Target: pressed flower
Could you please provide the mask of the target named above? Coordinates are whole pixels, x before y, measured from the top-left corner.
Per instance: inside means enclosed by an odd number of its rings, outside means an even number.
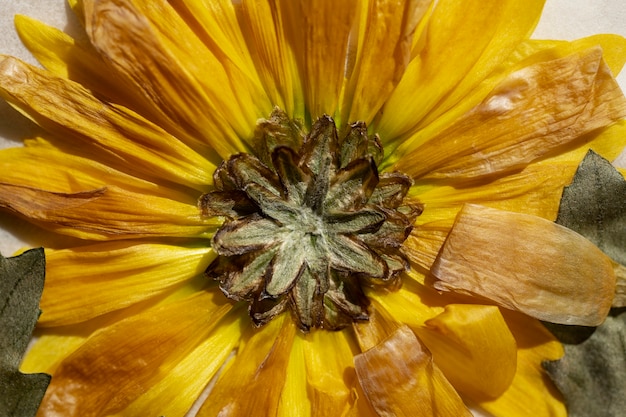
[[[539,321],[596,326],[604,320],[615,296],[615,263],[583,237],[554,223],[562,190],[590,147],[611,160],[621,152],[626,134],[626,101],[614,78],[626,60],[626,39],[609,34],[570,42],[528,40],[543,8],[543,1],[370,1],[70,0],[87,36],[82,41],[24,16],[15,18],[19,36],[46,69],[36,68],[9,56],[0,57],[0,96],[47,131],[44,137],[26,139],[24,147],[0,151],[0,206],[49,230],[75,238],[66,245],[46,249],[47,273],[39,323],[42,331],[22,367],[54,375],[40,409],[41,416],[183,415],[197,403],[197,415],[397,415],[470,416],[468,404],[499,416],[566,415],[562,399],[546,378],[540,362],[560,358],[563,349]]]

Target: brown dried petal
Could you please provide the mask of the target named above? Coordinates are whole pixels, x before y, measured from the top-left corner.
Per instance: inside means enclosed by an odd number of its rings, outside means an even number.
[[[337,173],[332,182],[324,203],[324,212],[333,212],[359,209],[365,205],[372,194],[379,180],[376,166],[371,156],[354,161]]]
[[[217,216],[223,216],[233,218],[246,216],[255,212],[258,208],[248,197],[243,191],[235,190],[227,191],[212,191],[208,193],[202,194],[198,201],[198,207],[202,216],[208,217]]]
[[[281,195],[281,187],[278,178],[275,173],[271,170],[257,158],[248,154],[237,154],[230,158],[227,163],[229,175],[232,180],[238,189],[244,189],[249,183],[257,183],[277,195]]]
[[[386,208],[397,208],[402,202],[413,182],[408,176],[398,172],[394,172],[392,173],[383,173],[379,174],[379,181],[369,200],[369,204],[381,205]]]
[[[285,192],[287,200],[293,204],[302,205],[305,197],[308,185],[311,181],[311,177],[310,172],[307,167],[302,167],[298,166],[299,157],[297,153],[290,148],[284,147],[277,147],[272,154],[272,161]]]

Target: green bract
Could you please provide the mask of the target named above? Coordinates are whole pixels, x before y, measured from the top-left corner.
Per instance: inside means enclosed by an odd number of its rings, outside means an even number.
[[[382,158],[382,150],[377,137],[368,135],[365,123],[353,123],[340,136],[333,120],[328,115],[315,121],[308,136],[297,122],[290,120],[281,110],[275,110],[270,118],[259,123],[257,134],[258,143],[257,156],[238,154],[221,164],[214,174],[215,191],[202,195],[198,205],[204,216],[223,216],[228,218],[213,237],[212,244],[219,257],[207,268],[207,275],[219,281],[223,293],[231,299],[248,301],[250,314],[255,324],[262,325],[287,308],[292,310],[301,328],[306,331],[313,327],[340,329],[353,321],[367,319],[367,300],[362,290],[363,285],[393,285],[409,264],[400,250],[422,208],[419,204],[402,203],[412,181],[402,173],[378,173],[377,164]]]

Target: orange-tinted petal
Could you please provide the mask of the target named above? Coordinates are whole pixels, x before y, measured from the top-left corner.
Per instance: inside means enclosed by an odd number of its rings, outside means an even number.
[[[281,18],[288,23],[285,36],[295,54],[303,86],[306,108],[312,120],[325,114],[339,118],[339,103],[345,79],[347,48],[351,32],[358,17],[359,0],[344,0],[340,2],[331,2],[323,0],[311,0],[309,1],[280,1]]]
[[[380,344],[354,357],[354,361],[357,374],[364,393],[378,414],[384,416],[439,417],[447,416],[452,417],[470,416],[472,415],[453,388],[433,361],[431,355],[407,326],[401,326]]]
[[[53,416],[57,415],[86,417],[104,415],[122,410],[166,375],[207,336],[211,329],[230,308],[230,304],[223,304],[222,294],[205,292],[188,299],[131,317],[97,332],[61,363],[55,373],[39,411],[41,416]]]
[[[521,168],[559,147],[568,146],[582,135],[615,122],[626,115],[626,100],[603,60],[599,47],[584,52],[527,67],[508,76],[477,106],[458,120],[454,124],[420,146],[409,140],[396,151],[399,159],[395,168],[414,177],[447,178],[474,178],[512,171]]]
[[[505,211],[474,205],[466,205],[461,211],[431,271],[437,280],[434,284],[436,289],[474,295],[491,300],[507,308],[517,310],[534,317],[556,323],[596,326],[603,322],[611,306],[615,291],[615,278],[611,260],[590,242],[573,231],[539,217]]]
[[[201,344],[175,367],[169,371],[165,377],[122,411],[114,415],[118,417],[159,416],[184,416],[194,404],[208,384],[224,364],[241,337],[241,327],[248,318],[241,314],[241,311],[231,311],[212,331]]]
[[[265,415],[275,415],[277,412],[288,366],[289,352],[292,346],[296,331],[294,323],[288,315],[283,314],[280,318],[276,318],[260,329],[249,329],[253,334],[238,351],[233,361],[219,379],[198,413],[198,417],[207,417],[211,416],[232,417],[238,416],[245,417],[261,413]]]
[[[201,218],[197,206],[177,202],[166,198],[130,192],[115,186],[74,193],[58,193],[22,186],[7,184],[0,184],[0,206],[20,215],[44,228],[66,235],[92,240],[123,239],[162,236],[193,237],[209,237],[219,225],[219,220],[215,218],[206,220]]]
[[[475,401],[496,398],[508,389],[516,372],[517,352],[516,342],[500,312],[498,307],[492,306],[457,304],[449,304],[443,313],[425,323],[424,327],[416,329],[418,335],[433,355],[433,359],[455,388]]]
[[[465,93],[484,78],[515,48],[516,44],[529,36],[540,15],[543,1],[532,1],[521,4],[514,0],[476,0],[459,2],[454,0],[438,1],[421,40],[405,75],[384,108],[376,127],[385,141],[389,141],[415,129],[425,117],[430,114],[437,105],[443,104],[442,110],[459,100]]]
[[[215,256],[207,246],[188,246],[161,244],[152,242],[136,242],[120,241],[60,250],[46,250],[46,276],[45,289],[41,302],[43,313],[38,322],[43,326],[55,326],[71,324],[88,320],[111,311],[123,308],[161,293],[173,286],[189,280],[203,272]]]
[[[217,57],[211,54],[187,25],[165,1],[151,2],[150,6],[133,0],[104,0],[100,1],[84,1],[86,31],[92,43],[101,55],[112,64],[114,68],[134,83],[134,88],[141,92],[170,119],[181,125],[190,135],[199,137],[212,146],[223,159],[234,153],[247,150],[241,139],[251,137],[256,119],[270,113],[272,107],[257,93],[253,82],[235,71],[230,75]],[[234,85],[236,80],[242,85]],[[186,42],[179,42],[182,37]]]
[[[273,104],[284,110],[291,117],[304,119],[304,93],[296,56],[299,51],[294,46],[295,40],[290,33],[290,25],[294,23],[286,8],[291,2],[275,2],[246,1],[235,5],[240,29],[243,33],[248,52],[253,60],[266,91]]]
[[[399,82],[411,58],[411,49],[416,28],[425,15],[432,0],[412,0],[408,1],[392,0],[375,0],[364,2],[359,30],[359,36],[354,68],[347,69],[351,75],[344,98],[343,121],[363,121],[369,125],[372,120]]]
[[[0,95],[26,115],[51,132],[63,138],[65,145],[87,148],[96,155],[95,159],[158,182],[170,181],[203,190],[211,182],[215,165],[160,128],[129,109],[101,101],[81,85],[52,75],[47,72],[24,63],[12,57],[2,57],[0,61]]]

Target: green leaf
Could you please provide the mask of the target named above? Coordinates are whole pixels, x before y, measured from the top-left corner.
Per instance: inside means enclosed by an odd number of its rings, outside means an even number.
[[[564,395],[570,417],[622,417],[626,408],[626,315],[625,309],[615,309],[601,326],[596,328],[545,324],[564,345],[565,355],[561,360],[544,363],[544,367],[555,384]],[[556,222],[573,230],[586,237],[617,262],[626,265],[626,182],[620,173],[606,160],[590,150],[577,170],[571,185],[565,188]]]
[[[620,308],[621,314],[610,315],[602,325],[594,329],[570,329],[564,337],[572,339],[574,332],[581,336],[591,331],[591,335],[583,341],[576,344],[565,344],[565,356],[558,361],[544,363],[544,367],[556,385],[565,397],[568,410],[570,417],[622,417],[626,409],[626,344],[626,310]]]
[[[571,185],[565,187],[561,201],[556,222],[584,236],[591,241],[614,260],[626,266],[626,181],[619,172],[607,160],[590,150],[579,166]]]
[[[27,347],[40,312],[39,307],[39,301],[42,293],[45,274],[45,261],[43,249],[34,249],[12,258],[4,258],[0,254],[0,415],[26,417],[35,415],[48,385],[50,381],[50,376],[45,374],[22,374],[18,369]]]

